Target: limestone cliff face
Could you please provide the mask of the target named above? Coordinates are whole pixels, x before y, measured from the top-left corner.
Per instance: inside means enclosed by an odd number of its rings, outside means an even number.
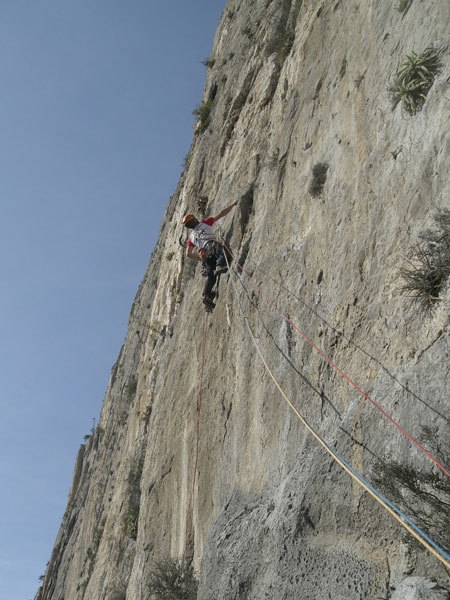
[[[78,456],[67,508],[38,600],[141,600],[150,598],[149,573],[159,557],[189,555],[199,576],[199,599],[365,599],[406,597],[407,575],[416,577],[408,593],[415,594],[426,578],[449,588],[448,574],[442,563],[421,545],[327,453],[289,407],[260,358],[258,348],[287,397],[316,432],[359,473],[389,497],[443,548],[449,551],[448,477],[342,375],[341,370],[448,469],[450,403],[449,294],[442,290],[431,317],[418,312],[400,292],[400,271],[408,251],[424,230],[433,228],[433,214],[450,205],[450,54],[450,5],[448,0],[228,0],[210,54],[203,102],[187,164],[173,197],[169,201],[161,233],[131,311],[127,336],[111,375],[98,426]],[[182,214],[212,215],[239,198],[239,205],[217,224],[245,273],[236,265],[221,279],[215,314],[206,316],[200,297],[203,283],[199,267],[186,261],[180,242]],[[412,51],[419,52],[432,45],[443,47],[442,66],[421,110],[413,117],[392,104],[389,90],[398,67]],[[423,598],[446,598],[446,592],[430,583]]]

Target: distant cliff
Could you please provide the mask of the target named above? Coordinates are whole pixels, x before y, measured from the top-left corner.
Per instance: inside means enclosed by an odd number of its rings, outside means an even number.
[[[127,337],[112,371],[97,428],[79,451],[66,510],[37,600],[144,600],[152,597],[152,574],[162,558],[184,559],[194,567],[200,600],[449,598],[450,581],[444,554],[449,552],[450,389],[449,298],[447,273],[436,275],[436,266],[450,247],[450,134],[450,3],[446,0],[228,0],[207,62],[208,72],[191,148],[175,194],[169,200],[159,239],[131,309]],[[199,266],[187,260],[178,238],[187,239],[181,224],[182,214],[213,215],[236,200],[240,202],[216,227],[236,259],[228,274],[221,276],[216,311],[208,316],[201,302],[202,277]],[[408,519],[435,544],[423,543]],[[378,494],[393,504],[401,516],[380,501]]]

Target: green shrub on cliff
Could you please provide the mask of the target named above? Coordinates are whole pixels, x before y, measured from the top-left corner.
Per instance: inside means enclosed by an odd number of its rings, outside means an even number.
[[[198,584],[192,566],[185,561],[171,558],[166,558],[159,561],[151,572],[149,584],[151,598],[155,600],[196,600]]]
[[[433,84],[436,76],[439,72],[441,65],[442,53],[442,49],[433,47],[429,47],[419,54],[412,52],[407,58],[396,74],[394,83],[390,89],[394,108],[399,103],[401,103],[402,109],[411,115],[415,114],[422,108],[429,90]]]
[[[431,313],[440,297],[440,295],[450,278],[450,209],[441,209],[434,217],[436,228],[432,230],[427,230],[420,235],[418,241],[411,250],[407,261],[407,265],[400,270],[400,274],[403,280],[401,291],[406,294],[419,309],[422,313]]]
[[[210,115],[212,106],[211,100],[207,100],[200,105],[195,108],[192,112],[192,114],[198,117],[200,124],[200,131],[203,133],[208,127],[210,123],[211,119]]]

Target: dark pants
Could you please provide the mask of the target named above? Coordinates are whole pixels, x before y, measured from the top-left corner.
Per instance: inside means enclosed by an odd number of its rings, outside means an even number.
[[[225,255],[225,250],[222,245],[216,242],[214,242],[207,247],[206,257],[202,264],[202,272],[205,277],[207,277],[203,291],[203,296],[210,296],[217,279],[217,275],[215,273],[216,268],[219,267],[227,266],[227,261]],[[232,258],[228,255],[228,262]]]

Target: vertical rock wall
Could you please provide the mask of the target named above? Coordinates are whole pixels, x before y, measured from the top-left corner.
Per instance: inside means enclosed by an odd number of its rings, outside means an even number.
[[[407,575],[416,576],[410,595],[423,588],[431,599],[444,597],[449,574],[439,560],[408,535],[399,523],[335,462],[291,410],[262,362],[258,350],[294,407],[335,452],[394,501],[448,551],[449,498],[448,477],[342,376],[342,371],[437,459],[449,465],[449,295],[443,289],[432,316],[424,316],[401,295],[399,270],[420,233],[432,227],[435,211],[449,207],[450,6],[447,0],[380,1],[376,0],[230,0],[226,5],[213,43],[202,106],[185,170],[168,206],[158,242],[130,313],[128,336],[113,369],[97,429],[79,453],[67,508],[38,600],[138,600],[150,597],[149,576],[157,559],[190,556],[200,580],[199,599],[357,599],[394,598],[395,588],[408,589]],[[202,280],[199,267],[187,262],[179,242],[182,214],[214,215],[237,198],[240,204],[217,225],[245,272],[235,265],[221,280],[215,314],[206,317],[200,299]],[[420,112],[411,117],[392,105],[389,90],[399,66],[411,52],[433,45],[444,48],[441,69]]]

